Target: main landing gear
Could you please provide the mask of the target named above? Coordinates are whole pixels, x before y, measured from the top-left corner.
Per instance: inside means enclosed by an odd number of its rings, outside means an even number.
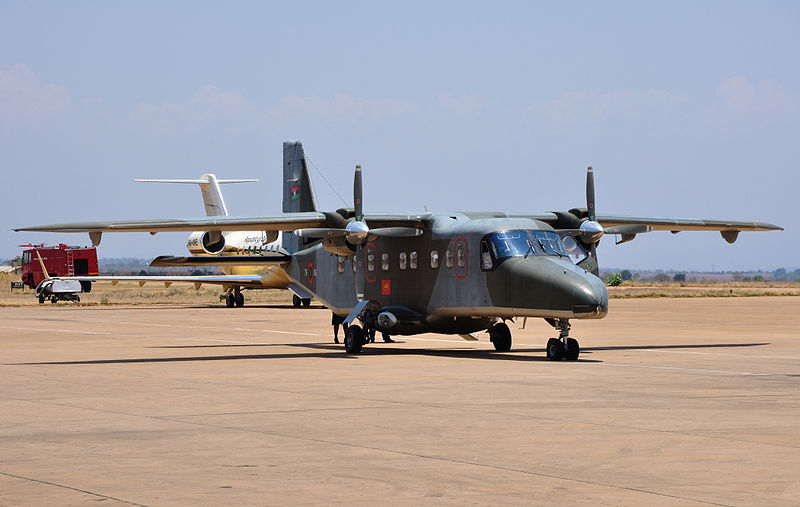
[[[369,327],[362,327],[356,324],[349,325],[345,334],[344,343],[346,353],[351,354],[359,354],[362,350],[365,344],[375,342],[374,336],[376,331],[375,328]],[[383,332],[381,333],[384,343],[393,343],[395,342],[388,333]]]
[[[296,307],[300,307],[301,305],[305,307],[309,307],[311,302],[311,298],[302,298],[295,294],[293,294],[293,306]]]
[[[225,299],[226,306],[230,308],[235,307],[244,307],[244,297],[239,287],[236,287],[233,292],[228,292],[224,295]]]
[[[547,358],[554,361],[564,359],[572,361],[577,360],[579,355],[580,349],[578,341],[569,337],[570,324],[568,320],[564,319],[545,319],[559,331],[559,338],[549,338],[546,349],[547,353]]]
[[[510,351],[512,344],[512,339],[510,329],[503,321],[490,327],[488,331],[490,336],[490,340],[493,344],[496,350],[500,352],[506,352]]]

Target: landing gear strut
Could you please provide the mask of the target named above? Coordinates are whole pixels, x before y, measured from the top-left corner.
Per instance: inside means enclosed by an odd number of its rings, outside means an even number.
[[[570,325],[568,319],[548,319],[548,322],[556,328],[559,332],[559,338],[550,338],[547,343],[547,358],[554,361],[564,359],[572,361],[577,360],[579,355],[580,349],[578,341],[569,337]]]

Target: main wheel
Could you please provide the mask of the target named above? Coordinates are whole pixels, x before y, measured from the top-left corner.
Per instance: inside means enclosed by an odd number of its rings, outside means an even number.
[[[302,300],[302,305],[305,307],[309,307],[311,302],[311,298],[305,298],[303,299]]]
[[[568,360],[573,361],[577,360],[579,355],[580,349],[578,341],[572,338],[567,338],[567,349],[565,352],[564,357]]]
[[[295,294],[293,294],[293,300],[292,300],[294,308],[295,307],[300,307],[302,303],[302,298],[301,298]]]
[[[563,344],[559,339],[555,338],[550,338],[547,343],[547,358],[554,361],[558,361],[562,359],[564,354]]]
[[[490,334],[491,340],[496,350],[502,352],[506,352],[510,350],[512,345],[512,336],[509,328],[505,323],[501,322],[492,326]]]
[[[362,328],[357,325],[350,325],[347,330],[344,341],[345,351],[349,354],[357,354],[361,352],[364,342],[364,334]]]
[[[233,294],[231,293],[227,293],[225,299],[226,305],[229,309],[230,308],[234,307],[235,303],[235,298]]]
[[[244,298],[243,294],[240,292],[234,295],[234,302],[236,307],[243,307],[244,305]]]

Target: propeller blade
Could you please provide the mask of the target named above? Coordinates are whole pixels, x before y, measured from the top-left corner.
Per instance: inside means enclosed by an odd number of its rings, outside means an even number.
[[[595,197],[594,180],[593,169],[590,165],[587,170],[586,189],[587,206],[588,214],[588,219],[591,221],[595,221],[596,217],[595,202]]]
[[[360,164],[358,164],[355,169],[354,182],[354,198],[355,220],[358,221],[362,221],[363,219],[362,187],[362,170]]]
[[[348,232],[346,229],[328,228],[307,228],[305,229],[298,229],[292,232],[300,237],[318,239],[326,239],[336,237],[348,236]]]
[[[405,237],[416,237],[423,234],[423,230],[410,227],[392,227],[388,228],[369,229],[370,236],[385,237],[392,237],[396,238]]]

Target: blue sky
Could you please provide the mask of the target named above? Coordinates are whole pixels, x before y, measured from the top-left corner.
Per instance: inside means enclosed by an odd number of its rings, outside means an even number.
[[[800,78],[796,55],[800,42],[800,4],[789,2],[540,2],[405,2],[394,5],[348,2],[247,3],[155,2],[0,2],[0,167],[4,181],[0,202],[0,258],[16,256],[19,242],[87,244],[86,235],[13,234],[11,227],[64,221],[199,216],[204,211],[196,188],[134,184],[133,177],[195,177],[210,171],[221,177],[259,177],[261,183],[223,187],[230,212],[245,216],[280,212],[281,142],[300,138],[314,164],[349,203],[355,162],[365,166],[365,209],[374,212],[477,210],[536,212],[584,206],[585,166],[595,166],[598,213],[765,221],[785,226],[785,232],[742,234],[736,245],[728,245],[715,233],[651,233],[619,247],[606,237],[599,249],[601,264],[615,267],[681,269],[770,269],[799,266],[796,210],[800,176]],[[147,257],[184,253],[186,234],[105,234],[99,255]],[[334,209],[344,204],[314,169],[312,175],[320,208]]]

